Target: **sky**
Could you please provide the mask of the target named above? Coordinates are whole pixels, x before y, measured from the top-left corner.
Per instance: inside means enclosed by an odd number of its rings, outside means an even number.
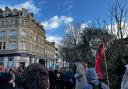
[[[46,36],[47,40],[51,41],[55,41],[55,42],[59,43],[60,41],[63,37],[65,32],[66,32],[66,28],[68,24],[73,23],[80,23],[87,24],[91,22],[97,18],[99,18],[103,20],[107,20],[109,16],[109,11],[111,7],[111,5],[116,1],[114,0],[0,0],[0,8],[5,8],[3,7],[7,6],[11,8],[16,8],[18,9],[25,8],[29,9],[29,12],[33,12],[34,14],[35,19],[41,23],[43,25],[44,25],[46,32]]]

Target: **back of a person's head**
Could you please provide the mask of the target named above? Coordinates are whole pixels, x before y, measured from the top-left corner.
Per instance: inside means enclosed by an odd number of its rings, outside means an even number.
[[[29,66],[24,70],[24,71],[22,75],[22,79],[23,87],[25,89],[48,89],[49,87],[49,77],[47,68],[40,64],[33,64]]]
[[[98,80],[97,74],[96,73],[95,68],[88,68],[86,72],[86,75],[87,79],[89,82],[94,80]]]
[[[1,84],[6,83],[7,83],[11,80],[12,76],[10,73],[1,73],[0,76],[0,83],[3,83]]]

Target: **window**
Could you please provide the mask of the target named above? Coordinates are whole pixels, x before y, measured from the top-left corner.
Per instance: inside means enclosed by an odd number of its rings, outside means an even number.
[[[4,65],[4,62],[3,57],[0,57],[0,65]]]
[[[30,64],[32,64],[32,60],[33,60],[31,56],[29,59]]]
[[[19,24],[17,18],[15,21],[15,26],[19,26],[17,25]]]
[[[34,37],[34,41],[36,41],[37,37],[36,39],[36,34]]]
[[[4,21],[0,22],[2,23],[2,27],[4,27]]]
[[[0,50],[2,50],[2,42],[0,42]]]
[[[16,36],[16,30],[15,32],[14,30],[10,32],[9,35],[12,36]]]
[[[24,20],[22,20],[22,26],[24,26]]]
[[[12,18],[11,23],[11,25],[14,26],[14,20]]]
[[[8,16],[8,13],[5,13],[5,16]]]
[[[33,45],[31,43],[30,45],[29,48],[30,46],[30,51],[32,51],[33,47]]]
[[[6,42],[0,42],[0,50],[2,50],[6,49]]]
[[[8,61],[13,61],[14,59],[14,57],[8,57]]]
[[[6,49],[6,42],[3,42],[3,49]]]
[[[38,40],[38,36],[36,36],[36,43],[38,44],[39,43]]]
[[[17,48],[16,41],[11,41],[11,43],[10,41],[8,45],[9,45],[8,49],[9,47],[9,50],[15,50]]]
[[[19,44],[19,49],[22,50],[26,50],[27,48],[27,43],[23,41],[22,40]]]
[[[37,59],[34,59],[34,63],[37,63]]]
[[[8,60],[7,67],[13,67],[13,65],[14,57],[8,57]]]
[[[26,32],[22,30],[20,33],[20,36],[26,36],[28,34]]]
[[[5,27],[8,27],[8,20],[5,20]]]
[[[33,34],[30,30],[29,35],[31,38],[33,35]]]
[[[6,36],[6,32],[5,31],[1,31],[0,33],[0,37],[5,37]]]

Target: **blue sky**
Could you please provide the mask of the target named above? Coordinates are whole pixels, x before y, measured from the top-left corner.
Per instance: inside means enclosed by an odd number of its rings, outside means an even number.
[[[29,11],[34,13],[35,18],[42,24],[45,26],[46,32],[46,36],[49,41],[55,41],[57,42],[62,39],[63,36],[67,25],[68,24],[72,22],[82,23],[86,23],[85,24],[94,20],[96,19],[94,18],[98,18],[107,20],[109,16],[109,11],[110,7],[114,2],[116,0],[0,0],[0,8],[5,8],[3,7],[8,6],[12,8],[17,8],[19,9],[23,7],[29,9]]]

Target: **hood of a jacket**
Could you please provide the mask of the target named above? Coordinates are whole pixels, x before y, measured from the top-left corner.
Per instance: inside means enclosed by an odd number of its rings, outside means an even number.
[[[86,77],[89,82],[94,80],[98,80],[97,74],[96,73],[95,68],[88,68],[86,72]]]

